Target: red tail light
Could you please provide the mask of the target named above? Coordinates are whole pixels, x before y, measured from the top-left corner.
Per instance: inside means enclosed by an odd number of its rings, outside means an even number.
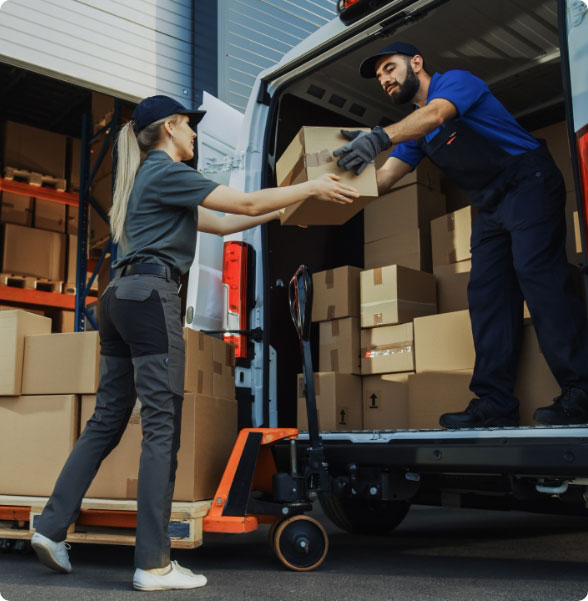
[[[579,173],[580,177],[581,193],[582,202],[585,220],[584,224],[583,225],[585,234],[588,234],[588,224],[586,220],[588,220],[588,129],[585,127],[583,133],[579,134],[577,140],[577,148]],[[586,236],[583,239],[588,240]]]
[[[339,0],[338,3],[337,7],[339,12],[341,12],[354,5],[355,4],[356,4],[361,0]]]
[[[248,244],[236,241],[229,241],[224,244],[223,267],[222,283],[228,286],[228,317],[225,330],[247,330],[249,309],[247,305],[248,294],[247,290],[250,248]],[[235,358],[248,358],[248,341],[246,335],[225,334],[224,339],[235,346]]]

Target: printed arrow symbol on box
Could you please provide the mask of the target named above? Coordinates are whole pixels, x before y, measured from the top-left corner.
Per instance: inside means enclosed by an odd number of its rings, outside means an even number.
[[[370,406],[370,408],[378,408],[376,404],[377,396],[375,393],[370,396],[372,403]]]
[[[343,410],[341,410],[340,413],[341,418],[340,425],[346,425],[345,420],[346,412]]]

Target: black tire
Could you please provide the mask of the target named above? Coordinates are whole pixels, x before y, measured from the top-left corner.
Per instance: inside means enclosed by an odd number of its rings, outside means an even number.
[[[326,514],[335,525],[349,533],[373,535],[387,535],[402,522],[410,507],[410,503],[406,501],[390,501],[366,500],[359,498],[341,498],[332,496],[326,499],[320,499],[321,505]]]

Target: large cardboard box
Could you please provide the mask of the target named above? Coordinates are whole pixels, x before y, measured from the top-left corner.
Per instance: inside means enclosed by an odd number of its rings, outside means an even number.
[[[185,369],[184,390],[212,397],[213,361],[212,337],[198,331],[185,327],[183,331],[184,335],[186,356],[185,363]]]
[[[66,205],[52,201],[43,199],[35,198],[34,223],[35,228],[64,233],[66,228]]]
[[[438,189],[432,190],[427,186],[419,184],[413,184],[393,191],[381,196],[364,208],[364,244],[391,237],[396,234],[401,234],[409,230],[414,231],[420,228],[426,232],[430,232],[429,222],[433,219],[445,214],[445,199]]]
[[[438,309],[439,313],[445,313],[464,310],[469,308],[467,293],[467,289],[470,277],[471,265],[471,260],[459,261],[461,262],[442,265],[438,265],[433,268],[433,272],[437,280],[437,295]]]
[[[56,481],[75,443],[78,432],[79,421],[78,417],[79,401],[75,395],[58,395],[54,396],[36,396],[0,397],[0,455],[3,459],[0,463],[0,494],[49,497],[52,492]]]
[[[435,277],[431,274],[395,265],[383,267],[361,272],[360,281],[361,311],[361,328],[367,328],[408,322],[417,316],[428,315],[436,312],[436,286]]]
[[[0,221],[4,223],[12,223],[27,226],[32,226],[32,198],[28,196],[24,196],[19,194],[14,194],[4,191],[0,193]]]
[[[51,334],[51,319],[23,311],[9,308],[0,312],[0,396],[15,395],[20,395],[22,391],[23,361],[24,357],[25,337],[37,334]]]
[[[11,224],[4,224],[3,229],[4,235],[3,242],[2,265],[1,271],[5,273],[27,275],[57,281],[64,281],[65,241],[65,235],[53,232]]]
[[[313,274],[313,296],[312,321],[314,322],[338,319],[346,317],[357,317],[360,313],[360,305],[359,285],[361,269],[356,267],[347,266],[337,268]]]
[[[381,374],[414,371],[414,339],[412,322],[398,325],[365,329],[361,330],[361,374]]]
[[[180,445],[173,501],[194,501],[210,499],[214,496],[237,436],[237,402],[191,393],[185,393],[182,410]],[[127,427],[119,444],[103,462],[86,495],[91,498],[136,499],[142,436],[140,412],[140,404],[138,400]],[[82,396],[80,421],[82,431],[95,409],[96,397],[92,395]]]
[[[515,395],[519,400],[519,407],[521,426],[536,425],[532,418],[533,413],[538,407],[549,406],[555,397],[561,393],[561,389],[548,366],[540,348],[534,328],[531,324],[527,324],[524,328],[515,389]]]
[[[276,177],[279,187],[304,182],[326,173],[332,173],[340,176],[340,182],[352,186],[362,195],[351,203],[341,204],[313,199],[302,201],[283,210],[281,216],[281,224],[314,225],[336,225],[344,223],[361,210],[372,200],[378,196],[375,165],[370,165],[357,177],[353,171],[345,171],[337,166],[337,160],[331,153],[348,142],[340,132],[340,128],[330,127],[302,127],[276,163]]]
[[[415,362],[417,373],[428,372],[453,371],[473,369],[475,361],[475,353],[469,311],[458,311],[450,313],[421,317],[414,320]]]
[[[363,425],[362,418],[362,385],[360,376],[330,372],[320,372],[314,374],[314,381],[319,425],[320,431],[345,431],[362,429]],[[297,427],[301,430],[308,430],[308,424],[303,374],[298,374]]]
[[[81,332],[28,336],[25,339],[22,389],[23,394],[95,394],[98,385],[100,347],[98,331]]]
[[[421,229],[410,229],[392,236],[368,243],[364,245],[364,269],[370,269],[395,264],[412,269],[430,272],[432,271],[431,245],[430,234],[427,230]]]
[[[469,206],[431,221],[432,252],[433,266],[441,265],[463,261],[471,258],[470,243],[473,219],[475,214],[475,209]]]
[[[57,333],[71,333],[75,332],[75,312],[67,310],[60,310],[55,312],[55,315],[53,319],[53,331]]]
[[[231,344],[219,339],[211,337],[212,347],[212,366],[213,370],[212,379],[212,397],[233,400],[236,398],[235,384],[235,347]]]
[[[65,178],[66,136],[18,123],[7,121],[5,127],[4,154],[4,166],[36,172],[58,178]]]
[[[409,404],[409,429],[440,429],[439,419],[442,414],[447,413],[464,411],[474,396],[469,389],[473,370],[462,370],[460,371],[452,371],[424,373],[419,373],[408,376]]]
[[[359,318],[349,318],[321,322],[319,328],[319,368],[321,372],[335,372],[357,374],[361,374],[360,361],[360,331]]]
[[[363,429],[368,430],[399,429],[408,429],[408,373],[401,374],[391,374],[372,376],[362,378],[363,401]]]

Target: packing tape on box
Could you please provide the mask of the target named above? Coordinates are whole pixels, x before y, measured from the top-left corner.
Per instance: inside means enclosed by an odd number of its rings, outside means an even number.
[[[409,311],[413,313],[415,317],[428,315],[436,313],[437,307],[436,303],[430,303],[415,301],[401,300],[376,301],[367,303],[361,303],[361,314],[366,316],[365,322],[373,321],[373,325],[381,325],[385,323],[383,317],[385,309],[399,312],[403,311]],[[373,309],[381,309],[376,311]]]
[[[327,310],[327,320],[333,320],[335,316],[335,312],[336,308],[335,305],[328,305]]]
[[[232,344],[228,344],[226,348],[226,365],[230,367],[234,367],[234,348]]]
[[[372,345],[362,348],[362,356],[366,359],[373,359],[378,357],[391,356],[395,356],[401,354],[405,354],[412,353],[414,350],[412,341],[406,341],[408,342],[394,343],[383,345]]]
[[[330,352],[330,371],[338,372],[339,371],[338,350],[333,348]]]
[[[204,351],[205,349],[205,340],[204,336],[205,336],[202,332],[198,332],[198,341],[199,351]]]
[[[339,320],[334,320],[332,321],[331,322],[331,333],[332,337],[338,337],[340,333]]]
[[[447,231],[452,232],[455,230],[455,217],[453,213],[449,213],[448,215],[447,213]]]
[[[213,372],[217,374],[222,375],[223,371],[222,364],[219,362],[215,361],[214,360],[212,364],[213,368]]]
[[[383,277],[382,268],[377,268],[373,270],[373,283],[375,286],[382,285],[383,281]]]
[[[328,289],[329,289],[333,288],[334,284],[334,270],[328,270],[326,271],[325,272],[325,284],[327,288]]]
[[[317,167],[326,164],[335,160],[331,153],[327,148],[314,153],[307,153],[301,156],[296,162],[292,168],[281,182],[280,186],[287,186],[296,181],[300,174],[308,167]]]

